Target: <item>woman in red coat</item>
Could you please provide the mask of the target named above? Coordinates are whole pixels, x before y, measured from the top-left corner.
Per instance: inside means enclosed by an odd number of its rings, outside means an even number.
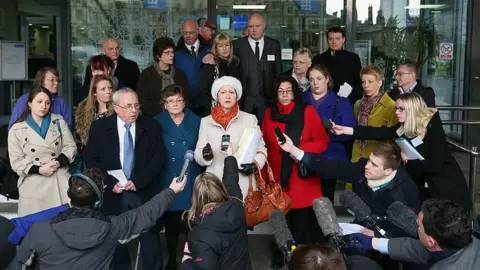
[[[277,78],[275,85],[278,101],[275,105],[267,109],[262,126],[262,130],[268,153],[268,160],[271,166],[276,180],[280,182],[282,186],[292,200],[291,209],[287,214],[287,222],[297,244],[307,244],[324,240],[312,207],[313,200],[322,196],[320,177],[315,175],[310,177],[303,178],[299,176],[298,165],[294,158],[280,149],[274,130],[277,126],[292,139],[295,145],[303,149],[307,152],[322,153],[327,149],[329,138],[321,123],[320,117],[314,107],[303,104],[297,82],[291,76],[281,75]]]

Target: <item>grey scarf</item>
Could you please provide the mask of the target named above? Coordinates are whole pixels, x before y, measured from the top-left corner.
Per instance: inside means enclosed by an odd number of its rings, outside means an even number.
[[[173,65],[170,66],[170,72],[168,73],[160,69],[158,63],[154,63],[154,67],[155,69],[162,79],[162,88],[161,90],[165,89],[167,86],[175,84],[174,78],[175,74],[175,69]]]

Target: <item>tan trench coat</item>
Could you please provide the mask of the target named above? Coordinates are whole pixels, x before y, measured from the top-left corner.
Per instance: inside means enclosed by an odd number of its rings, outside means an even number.
[[[23,216],[71,202],[67,195],[69,174],[67,166],[60,168],[51,176],[47,177],[37,174],[28,174],[30,168],[34,165],[40,166],[43,162],[46,162],[63,154],[73,163],[77,150],[76,145],[67,124],[60,115],[51,113],[51,121],[46,138],[44,139],[35,132],[25,121],[14,124],[11,128],[8,135],[8,150],[12,168],[19,176],[18,184],[19,192],[18,215]],[[58,120],[61,131],[58,128],[57,122]]]

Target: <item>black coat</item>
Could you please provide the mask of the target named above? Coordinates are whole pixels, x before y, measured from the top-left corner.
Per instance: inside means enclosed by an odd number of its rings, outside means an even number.
[[[233,198],[213,209],[208,209],[202,213],[198,213],[192,225],[192,230],[188,234],[188,245],[193,259],[186,260],[182,265],[181,270],[194,269],[225,270],[249,270],[253,269],[249,255],[248,248],[247,227],[245,213],[245,209],[241,200],[243,198],[239,184],[238,166],[235,158],[230,156],[225,158],[224,165],[223,182],[227,190],[228,195]]]
[[[472,206],[465,178],[459,165],[448,149],[445,135],[438,111],[433,116],[427,126],[426,134],[423,139],[423,143],[415,147],[418,152],[424,157],[424,160],[409,160],[406,165],[406,170],[417,184],[420,189],[427,183],[429,187],[430,196],[437,198],[449,199],[459,204],[469,210]],[[364,140],[390,140],[398,138],[397,131],[401,124],[391,127],[378,127],[358,126],[354,127],[354,138]],[[415,138],[406,138],[405,135],[401,136],[409,141]]]
[[[274,80],[282,73],[281,62],[281,53],[280,44],[278,40],[265,36],[264,37],[264,46],[261,58],[261,61],[265,61],[266,63],[264,71],[263,83],[265,96],[265,102],[269,104],[277,100],[277,94],[275,89],[273,89]],[[249,41],[247,36],[233,41],[234,55],[240,59],[240,64],[241,82],[243,87],[242,106],[244,111],[252,113],[252,107],[255,105],[250,103],[255,101],[254,96],[249,91],[248,87],[247,87],[249,79],[249,72],[250,66],[256,63],[249,63],[249,50],[252,51]],[[268,61],[268,55],[275,55],[275,61]],[[250,101],[245,101],[246,97],[250,97]],[[260,113],[263,120],[263,112]]]
[[[137,63],[124,57],[120,55],[117,61],[117,66],[115,70],[113,75],[118,79],[121,84],[126,86],[136,91],[136,88],[140,73],[139,67],[138,67]],[[85,73],[84,81],[84,85],[90,85],[91,77],[91,68],[88,64]]]
[[[421,205],[419,198],[419,191],[416,185],[401,165],[398,169],[395,176],[387,186],[380,189],[375,192],[369,187],[365,175],[365,166],[368,160],[362,159],[355,163],[352,163],[326,159],[318,155],[307,153],[306,152],[302,160],[306,165],[317,173],[321,177],[327,179],[340,179],[347,182],[352,183],[352,189],[372,211],[375,214],[379,216],[385,216],[387,209],[393,201],[399,201],[417,213],[420,211]],[[396,236],[407,236],[404,234],[387,221],[381,221],[378,226]]]
[[[412,91],[413,92],[419,94],[423,99],[427,105],[429,107],[434,108],[436,107],[435,102],[435,93],[433,89],[434,88],[423,86],[420,80],[417,80],[417,84],[415,87]],[[394,89],[389,92],[388,93],[391,98],[395,101],[401,94],[400,90],[397,88],[398,89]]]
[[[363,93],[362,83],[361,81],[360,72],[362,68],[359,56],[355,53],[344,50],[338,51],[333,56],[330,50],[328,50],[323,53],[315,56],[312,61],[312,65],[321,64],[327,67],[332,77],[334,85],[334,92],[338,94],[339,87],[346,82],[353,88],[352,92],[348,97],[352,105],[353,104],[362,97]]]
[[[196,91],[196,99],[197,103],[202,107],[203,113],[199,116],[204,117],[210,115],[212,103],[213,99],[211,93],[211,88],[213,84],[215,77],[231,76],[236,78],[240,80],[240,63],[239,59],[234,55],[231,63],[221,60],[218,66],[218,75],[216,71],[215,65],[207,64],[203,64],[200,70],[199,79]]]
[[[94,122],[90,130],[84,156],[86,168],[100,168],[105,174],[105,182],[104,203],[102,210],[105,214],[116,215],[121,213],[122,197],[125,193],[117,194],[112,192],[114,185],[118,182],[116,178],[107,174],[107,170],[116,170],[121,169],[119,138],[117,126],[117,114],[112,115]],[[155,181],[162,169],[166,156],[166,152],[162,137],[160,125],[157,121],[147,117],[139,116],[136,122],[135,139],[135,162],[132,174],[130,179],[134,184],[137,190],[134,194],[138,195],[144,203],[154,195],[160,191]]]
[[[137,91],[140,104],[142,104],[142,112],[147,116],[151,117],[155,116],[164,110],[164,109],[161,103],[162,96],[163,84],[162,78],[155,69],[153,65],[152,65],[141,72],[140,77],[138,82]],[[179,68],[175,68],[174,80],[177,85],[181,86],[184,90],[184,96],[187,103],[188,104],[190,100],[190,92],[187,78],[184,72]]]

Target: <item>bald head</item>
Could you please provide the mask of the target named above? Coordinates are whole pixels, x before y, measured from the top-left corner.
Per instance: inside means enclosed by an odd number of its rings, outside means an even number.
[[[265,25],[266,27],[263,17],[258,13],[254,13],[249,17],[248,21],[248,24],[249,34],[252,39],[256,40],[260,40],[264,35]]]
[[[182,26],[182,32],[184,41],[186,45],[193,45],[196,41],[198,37],[198,24],[196,20],[192,19],[189,19],[185,20]]]
[[[108,38],[104,40],[103,45],[103,53],[113,60],[113,61],[117,61],[120,54],[120,48],[119,44],[117,40],[113,38]]]

